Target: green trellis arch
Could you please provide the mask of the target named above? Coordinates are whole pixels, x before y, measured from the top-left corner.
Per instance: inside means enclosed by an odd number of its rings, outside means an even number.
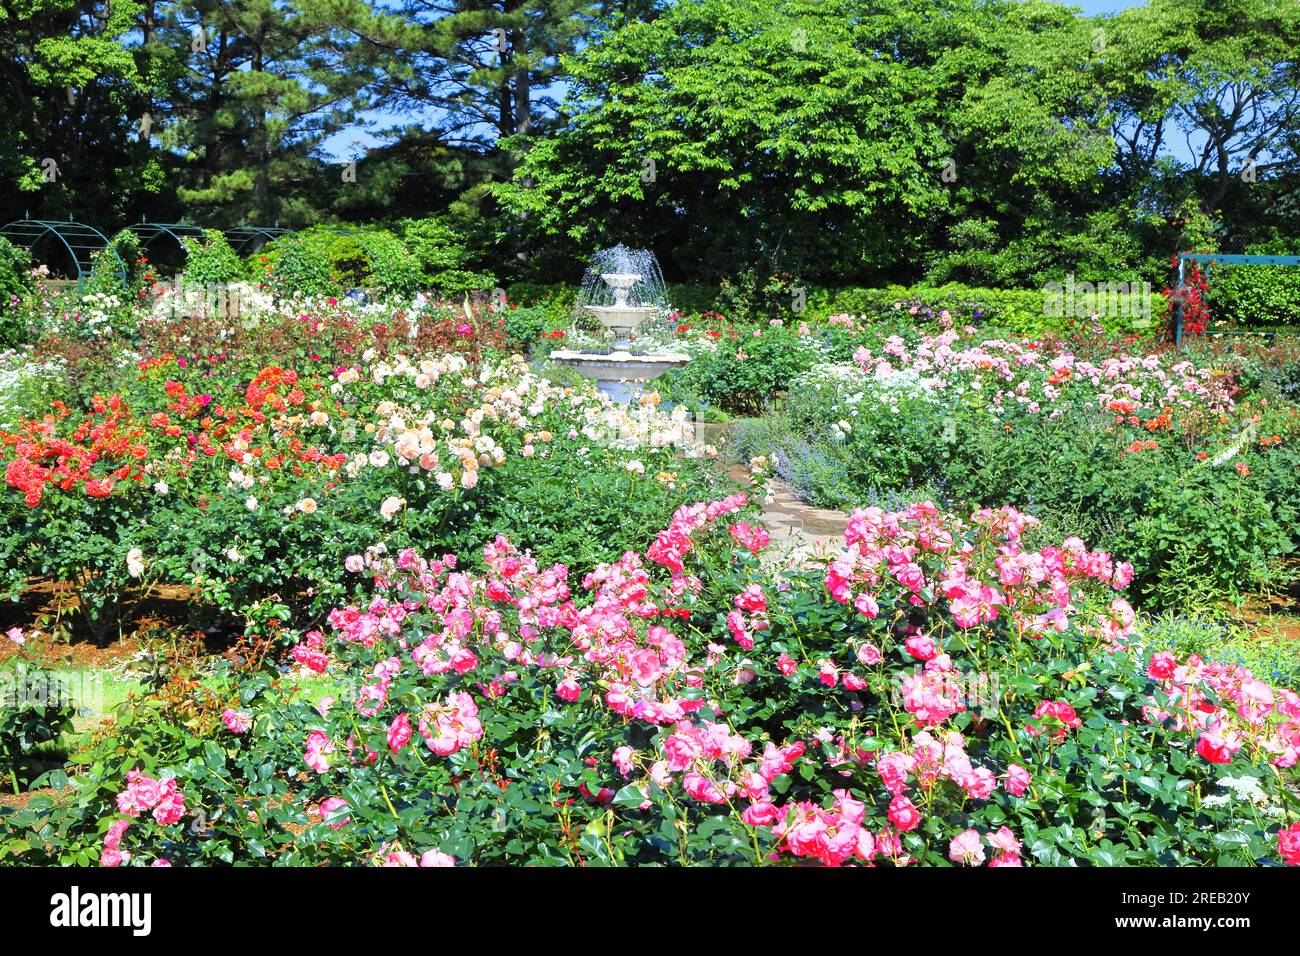
[[[120,281],[125,284],[127,280],[127,268],[116,248],[103,233],[91,226],[70,220],[64,221],[24,219],[11,222],[0,229],[0,235],[30,251],[43,240],[50,239],[66,252],[75,270],[78,287],[82,286],[94,269],[96,256],[106,252],[111,256],[110,264],[116,267]]]
[[[184,239],[189,238],[203,239],[203,227],[183,222],[175,223],[160,223],[143,220],[127,228],[139,238],[141,249],[145,249],[162,236],[170,237],[179,249],[184,252]]]
[[[241,225],[224,231],[225,237],[235,252],[241,255],[254,251],[256,247],[247,248],[260,240],[262,245],[280,236],[293,231],[279,226],[271,227]]]

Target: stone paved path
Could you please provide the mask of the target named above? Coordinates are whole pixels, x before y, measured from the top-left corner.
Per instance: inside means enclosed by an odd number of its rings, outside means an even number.
[[[771,535],[773,544],[782,554],[804,548],[817,552],[827,548],[836,550],[841,544],[848,516],[845,512],[814,507],[800,500],[794,488],[779,479],[769,481],[774,500],[763,503],[762,519]],[[744,465],[734,465],[730,470],[731,477],[745,485],[750,485],[748,470]]]

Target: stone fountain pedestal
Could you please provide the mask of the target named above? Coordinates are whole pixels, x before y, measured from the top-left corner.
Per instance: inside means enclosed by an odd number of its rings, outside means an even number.
[[[616,349],[607,353],[570,350],[552,351],[549,356],[552,361],[572,367],[583,376],[596,381],[598,388],[617,402],[628,403],[636,399],[644,389],[645,383],[689,362],[690,356],[680,353],[634,354],[624,349]]]

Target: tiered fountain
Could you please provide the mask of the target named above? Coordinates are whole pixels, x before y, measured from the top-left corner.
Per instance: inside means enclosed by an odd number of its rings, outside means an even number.
[[[634,347],[633,334],[647,319],[666,315],[669,311],[663,279],[653,254],[645,250],[630,250],[621,245],[596,254],[588,268],[576,306],[576,312],[593,315],[614,337],[610,350],[594,351],[564,350],[551,352],[550,359],[574,368],[581,374],[596,381],[598,388],[620,402],[631,402],[647,382],[689,361],[689,356],[680,353],[643,351]]]

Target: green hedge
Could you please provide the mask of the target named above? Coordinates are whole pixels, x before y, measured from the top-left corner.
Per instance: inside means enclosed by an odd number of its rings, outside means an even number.
[[[1300,323],[1300,266],[1235,266],[1213,265],[1210,270],[1208,283],[1211,320],[1213,325],[1248,326],[1267,326],[1294,325]],[[1280,240],[1276,242],[1249,247],[1248,254],[1271,255],[1300,255],[1300,240]]]
[[[578,281],[570,283],[548,283],[518,282],[510,284],[506,290],[510,301],[527,306],[542,305],[557,312],[563,311],[566,315],[571,309],[578,290]],[[674,308],[685,313],[712,311],[716,309],[719,292],[718,287],[699,284],[668,284],[668,298]]]
[[[25,321],[21,310],[13,299],[22,300],[30,293],[34,285],[30,272],[32,260],[28,251],[0,236],[0,350],[19,343],[25,331]]]
[[[1071,316],[1057,317],[1046,314],[1043,289],[987,289],[952,283],[939,286],[912,286],[894,285],[877,288],[829,288],[809,286],[805,289],[806,307],[803,312],[766,316],[788,318],[795,315],[809,321],[823,321],[831,315],[847,314],[874,319],[896,316],[895,303],[902,303],[905,309],[914,305],[935,314],[948,309],[957,325],[973,324],[1021,334],[1065,333],[1072,330]],[[576,293],[576,284],[517,283],[508,288],[510,299],[525,305],[543,305],[555,320],[567,316]],[[762,320],[763,315],[734,315],[719,303],[721,292],[716,286],[669,284],[668,295],[674,307],[687,314],[718,310],[734,321]],[[1128,331],[1134,327],[1131,319],[1121,317],[1102,322],[1109,331]],[[1152,291],[1152,320],[1158,321],[1162,306],[1157,289]],[[1074,318],[1075,325],[1086,325],[1086,319]]]

